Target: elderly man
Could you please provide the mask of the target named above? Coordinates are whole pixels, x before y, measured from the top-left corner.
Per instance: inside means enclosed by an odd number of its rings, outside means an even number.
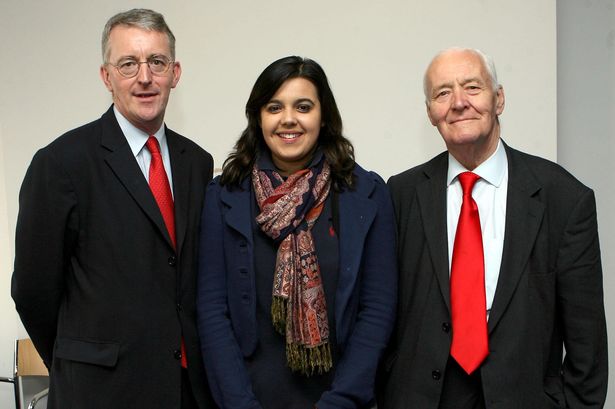
[[[175,39],[162,15],[150,10],[136,9],[113,16],[106,24],[102,41],[103,63],[99,73],[113,100],[113,105],[100,119],[70,131],[36,153],[25,177],[20,194],[20,207],[17,225],[15,267],[12,283],[12,295],[23,323],[50,372],[49,409],[171,408],[212,408],[195,327],[195,294],[197,237],[205,186],[212,177],[213,157],[197,145],[164,126],[164,115],[170,93],[180,80],[181,66],[175,59]]]
[[[434,57],[425,74],[424,85],[428,118],[444,139],[448,151],[421,165],[389,179],[398,223],[400,278],[397,332],[386,360],[381,405],[382,409],[479,409],[602,408],[607,389],[607,347],[601,266],[594,193],[555,163],[514,150],[502,141],[499,120],[505,105],[504,91],[497,81],[494,65],[488,57],[476,50],[450,48]]]

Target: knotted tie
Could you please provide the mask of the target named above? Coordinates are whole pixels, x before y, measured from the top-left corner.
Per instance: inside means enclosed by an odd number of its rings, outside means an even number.
[[[463,199],[455,238],[452,258],[450,282],[451,286],[451,301],[453,332],[453,338],[451,348],[451,355],[468,374],[472,373],[481,363],[489,353],[486,315],[486,302],[484,272],[484,259],[480,221],[477,204],[472,197],[472,190],[479,176],[471,172],[464,172],[458,176],[463,192]]]
[[[174,204],[169,182],[163,163],[158,141],[154,136],[150,136],[145,144],[151,155],[151,159],[149,171],[149,182],[150,188],[157,203],[161,213],[172,243],[174,248],[176,248],[175,221],[174,216]],[[183,337],[181,343],[181,363],[182,367],[187,368],[187,362]]]

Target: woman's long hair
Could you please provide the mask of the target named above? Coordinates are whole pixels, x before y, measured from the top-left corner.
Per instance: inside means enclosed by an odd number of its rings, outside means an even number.
[[[318,136],[318,143],[331,168],[333,188],[338,191],[345,187],[352,188],[354,184],[352,172],[355,164],[354,149],[350,141],[342,135],[342,122],[340,114],[326,76],[320,65],[311,59],[294,56],[290,56],[278,60],[269,65],[260,75],[257,79],[247,102],[245,112],[249,123],[236,143],[233,151],[225,161],[220,181],[221,185],[239,186],[242,180],[250,175],[257,156],[258,152],[268,148],[264,142],[260,122],[260,112],[262,107],[266,105],[284,82],[294,78],[304,78],[313,83],[317,90],[321,108],[321,114],[323,125]]]

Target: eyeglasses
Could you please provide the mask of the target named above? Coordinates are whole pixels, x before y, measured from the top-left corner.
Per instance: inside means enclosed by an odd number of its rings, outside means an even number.
[[[131,78],[136,76],[140,69],[141,64],[147,64],[152,74],[157,75],[161,75],[167,72],[170,66],[174,64],[174,61],[163,55],[155,55],[150,57],[145,61],[139,61],[132,58],[127,58],[120,60],[117,64],[107,63],[118,70],[119,74],[126,78]]]

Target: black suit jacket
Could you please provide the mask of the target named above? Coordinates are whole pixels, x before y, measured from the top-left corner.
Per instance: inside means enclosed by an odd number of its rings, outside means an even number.
[[[191,385],[201,408],[211,407],[195,324],[196,255],[200,215],[206,185],[212,176],[213,164],[211,155],[189,140],[166,128],[173,179],[177,246],[174,251],[157,204],[110,107],[100,119],[69,132],[36,153],[25,177],[20,193],[20,207],[16,232],[15,267],[12,282],[12,295],[23,323],[50,371],[49,409],[179,408],[181,387],[180,342],[184,337]]]
[[[603,299],[602,276],[594,194],[559,166],[546,160],[519,152],[506,146],[509,174],[504,244],[500,273],[488,324],[490,353],[480,369],[486,408],[511,409],[565,408],[601,408],[604,404],[607,386],[607,342]],[[418,408],[423,409],[438,409],[452,335],[450,309],[446,211],[446,181],[448,158],[446,151],[424,164],[389,179],[398,223],[400,276],[399,287],[398,322],[385,366],[384,387],[380,407],[384,409]]]

